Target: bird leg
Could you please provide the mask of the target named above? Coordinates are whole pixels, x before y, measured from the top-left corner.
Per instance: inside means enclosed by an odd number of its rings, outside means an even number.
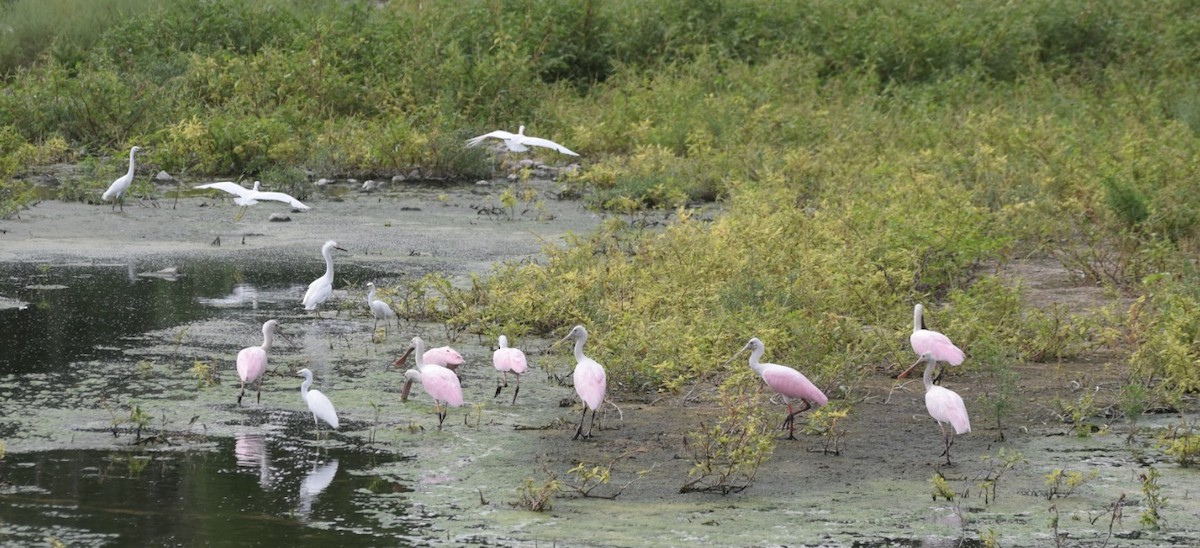
[[[515,405],[516,400],[519,393],[520,387],[519,383],[520,375],[516,375],[516,384],[513,398],[512,403],[512,405]]]
[[[576,432],[572,440],[578,439],[583,435],[582,427],[587,414],[588,409],[585,403],[583,406],[583,412]],[[594,421],[594,411],[593,413],[593,423]],[[589,437],[590,435],[590,429],[589,431]]]
[[[242,400],[245,390],[245,384],[243,380],[241,387],[241,392],[240,392],[238,397],[237,402],[240,407]]]
[[[503,388],[507,387],[507,379],[506,372],[501,371],[502,375],[501,381],[497,383],[497,387],[493,398],[498,397]]]
[[[592,436],[592,432],[594,428],[595,424],[597,410],[593,409],[592,414],[591,422],[589,424],[589,428],[588,432],[585,437],[590,439]]]
[[[938,422],[939,428],[942,432],[945,445],[945,449],[941,455],[946,457],[945,465],[952,465],[949,452],[953,442],[953,430],[952,428],[948,434],[941,422]]]
[[[261,388],[263,380],[262,375],[258,380],[256,392],[256,403],[261,404]],[[265,372],[264,375],[265,377]]]
[[[439,431],[442,430],[443,423],[448,413],[448,408],[444,412],[440,402],[435,402],[435,409],[437,413],[439,420],[439,425],[438,427]]]
[[[242,206],[239,210],[234,219],[235,222],[238,222],[243,218],[248,206]]]
[[[933,379],[932,384],[939,385],[946,370],[945,366],[937,366],[937,372]]]
[[[797,440],[794,435],[794,422],[795,416],[811,408],[811,403],[806,400],[802,400],[804,404],[804,407],[793,412],[791,402],[788,403],[788,414],[783,423],[783,428],[787,428],[789,431],[789,436],[785,439],[793,440]]]

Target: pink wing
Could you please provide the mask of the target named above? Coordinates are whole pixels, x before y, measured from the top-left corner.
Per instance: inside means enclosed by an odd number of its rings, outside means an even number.
[[[252,382],[262,376],[266,369],[267,365],[267,353],[259,346],[253,346],[242,349],[239,353],[236,360],[236,367],[239,377],[242,381],[247,383]]]
[[[464,401],[460,381],[454,372],[444,367],[435,365],[427,365],[421,372],[421,382],[423,387],[435,400],[447,402],[450,406],[457,407],[463,405]]]
[[[460,353],[448,346],[444,346],[431,349],[427,351],[423,354],[424,363],[429,364],[434,364],[453,369],[462,364],[464,360]]]
[[[602,366],[593,360],[586,357],[577,364],[573,374],[574,387],[577,393],[590,410],[596,411],[602,405],[605,398],[606,388],[606,374]]]
[[[504,371],[510,371],[514,373],[521,374],[527,370],[527,362],[526,357],[520,349],[512,348],[503,348],[495,350],[493,358],[495,370]]]
[[[964,359],[964,352],[953,344],[948,337],[937,331],[924,329],[914,332],[910,337],[910,343],[915,353],[920,356],[927,352],[931,352],[937,361],[944,361],[956,366],[961,364]]]
[[[792,368],[775,364],[762,364],[767,367],[762,371],[762,378],[773,391],[789,399],[803,399],[816,406],[822,406],[828,403],[827,396],[802,374]]]
[[[963,434],[971,431],[968,414],[962,398],[956,393],[948,389],[936,385],[927,390],[925,399],[928,412],[938,422],[950,423],[953,427],[956,434]]]

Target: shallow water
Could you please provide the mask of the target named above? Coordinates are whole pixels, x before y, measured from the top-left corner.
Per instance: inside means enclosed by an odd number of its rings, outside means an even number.
[[[82,451],[60,450],[6,456],[4,466],[6,484],[0,487],[1,542],[6,545],[38,545],[55,538],[69,546],[135,545],[150,546],[211,544],[315,546],[354,545],[408,545],[421,525],[414,520],[394,519],[408,514],[408,501],[401,495],[409,489],[401,479],[376,473],[376,466],[397,460],[392,455],[336,449],[318,450],[302,447],[283,439],[259,434],[240,434],[192,447],[190,451]]]

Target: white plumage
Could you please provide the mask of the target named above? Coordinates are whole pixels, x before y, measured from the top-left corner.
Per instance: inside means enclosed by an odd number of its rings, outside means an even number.
[[[529,146],[534,146],[552,149],[563,154],[574,156],[579,156],[577,153],[555,142],[546,139],[524,135],[525,126],[521,125],[517,134],[501,130],[498,130],[469,139],[465,144],[469,147],[477,146],[490,137],[503,140],[508,150],[516,152],[526,152]]]

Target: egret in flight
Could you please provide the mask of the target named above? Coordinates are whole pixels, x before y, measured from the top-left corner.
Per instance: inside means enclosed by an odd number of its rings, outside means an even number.
[[[242,206],[235,218],[235,222],[240,221],[249,206],[257,204],[259,200],[285,202],[298,210],[307,210],[311,208],[300,201],[285,193],[260,191],[260,181],[255,181],[252,189],[248,189],[233,182],[224,181],[195,186],[196,189],[213,189],[220,190],[235,196],[234,201],[238,205]]]
[[[469,139],[465,144],[469,147],[476,147],[489,137],[503,140],[508,150],[515,152],[525,152],[532,146],[547,148],[554,150],[560,153],[572,156],[580,156],[575,152],[551,140],[524,135],[525,126],[521,125],[517,134],[501,130],[498,130]]]

